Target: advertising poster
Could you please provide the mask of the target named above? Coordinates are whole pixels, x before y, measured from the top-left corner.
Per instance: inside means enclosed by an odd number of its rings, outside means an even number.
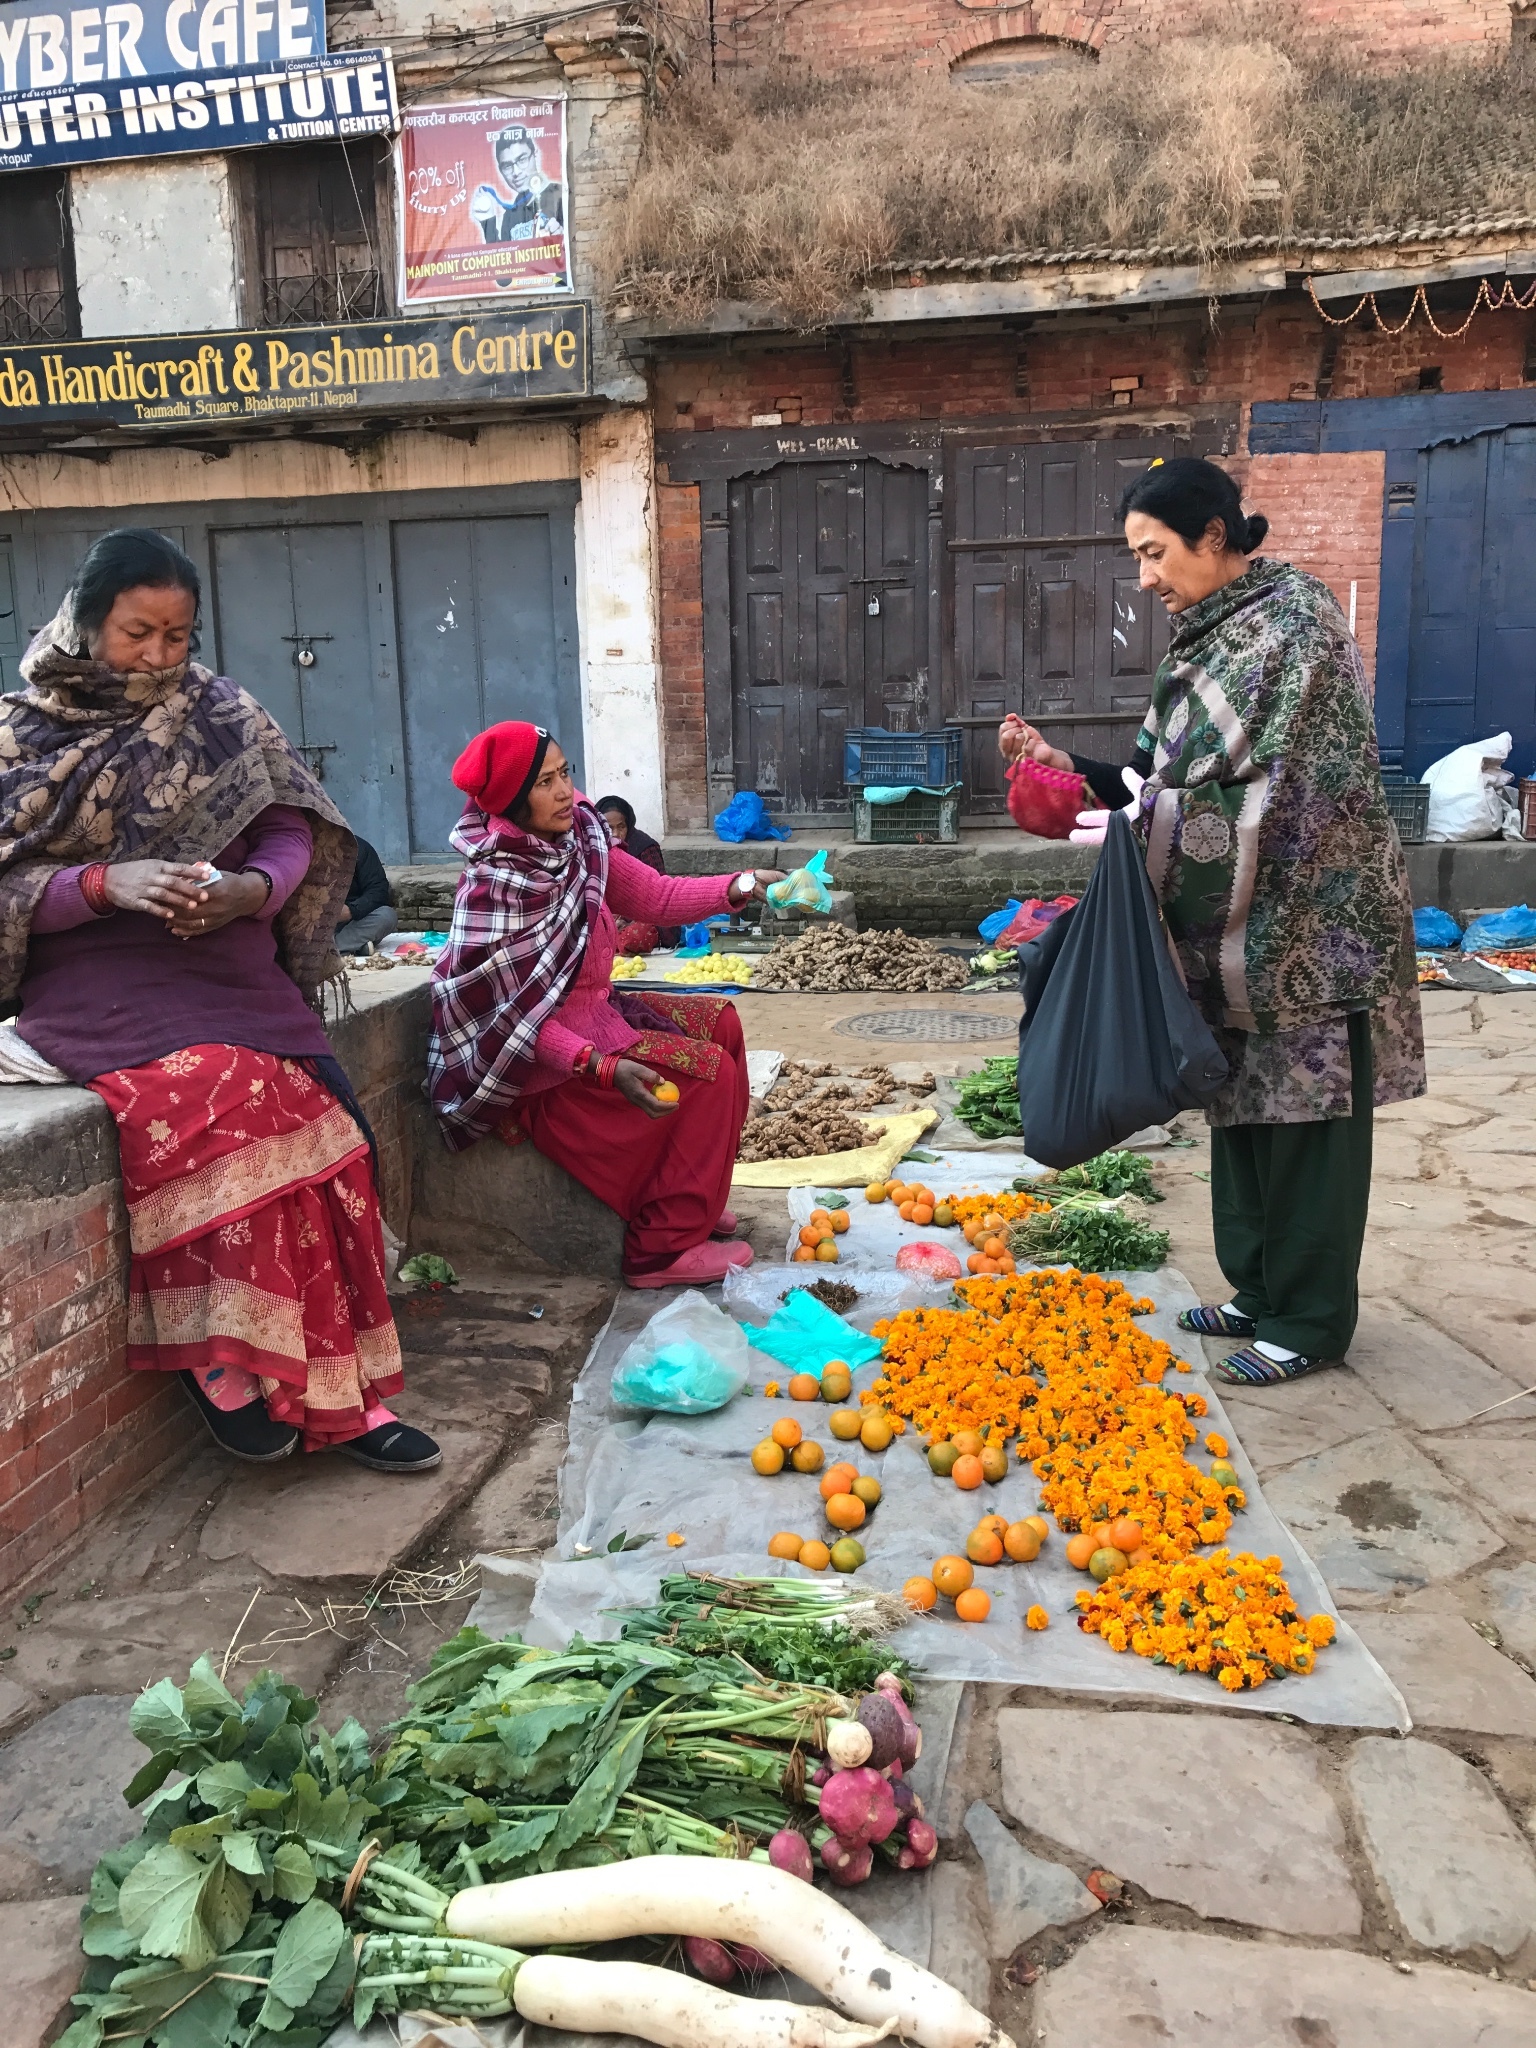
[[[406,110],[398,148],[401,235],[399,297],[402,306],[490,296],[498,292],[542,294],[571,289],[564,98],[513,98],[427,105]]]

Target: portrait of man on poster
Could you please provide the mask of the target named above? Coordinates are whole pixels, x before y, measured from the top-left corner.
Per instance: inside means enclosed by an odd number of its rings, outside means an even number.
[[[493,152],[504,192],[489,182],[480,184],[471,199],[470,212],[487,244],[530,241],[559,231],[563,216],[561,186],[544,178],[537,138],[523,125],[511,125],[493,137]]]

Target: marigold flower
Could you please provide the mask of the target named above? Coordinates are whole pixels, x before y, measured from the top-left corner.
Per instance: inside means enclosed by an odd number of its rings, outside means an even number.
[[[686,1539],[682,1532],[674,1531],[667,1534],[666,1541],[668,1548],[678,1548],[683,1546]]]
[[[1206,1450],[1218,1459],[1226,1458],[1229,1451],[1229,1445],[1226,1439],[1217,1432],[1213,1431],[1205,1436],[1204,1443]]]
[[[777,1398],[780,1393],[780,1383],[776,1380],[770,1380],[764,1387],[764,1398]]]
[[[1320,1613],[1309,1617],[1306,1625],[1306,1634],[1309,1640],[1314,1646],[1323,1647],[1333,1642],[1336,1634],[1336,1625],[1333,1617],[1325,1613]]]
[[[1026,1628],[1032,1631],[1045,1631],[1049,1626],[1049,1616],[1045,1608],[1038,1604],[1034,1604],[1027,1611],[1025,1619]]]

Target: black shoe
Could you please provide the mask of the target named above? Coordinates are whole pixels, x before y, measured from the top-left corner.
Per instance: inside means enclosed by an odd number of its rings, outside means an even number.
[[[209,1399],[190,1370],[183,1370],[178,1375],[220,1447],[242,1461],[257,1463],[275,1462],[292,1454],[299,1440],[298,1428],[272,1420],[261,1398],[235,1411],[221,1410]]]
[[[408,1473],[428,1470],[441,1464],[442,1451],[431,1437],[402,1423],[392,1421],[336,1446],[340,1453],[373,1470],[386,1473]]]

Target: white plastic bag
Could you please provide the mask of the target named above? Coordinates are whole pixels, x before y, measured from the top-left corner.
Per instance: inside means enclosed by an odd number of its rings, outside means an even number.
[[[1513,779],[1503,765],[1512,749],[1512,734],[1505,732],[1485,742],[1462,746],[1429,767],[1420,779],[1430,790],[1426,838],[1433,843],[1459,842],[1500,837],[1504,823],[1504,806],[1499,792]]]
[[[747,1384],[750,1343],[741,1325],[696,1290],[689,1290],[658,1312],[624,1351],[615,1370],[611,1392],[615,1405],[680,1414],[706,1413],[722,1407]]]

